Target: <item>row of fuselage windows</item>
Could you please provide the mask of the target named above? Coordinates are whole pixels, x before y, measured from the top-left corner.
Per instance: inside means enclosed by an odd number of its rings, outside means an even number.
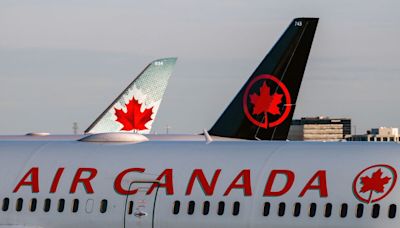
[[[29,200],[25,200],[25,202],[23,198],[19,198],[15,201],[15,205],[9,198],[4,198],[2,202],[2,206],[1,208],[3,212],[14,210],[20,213],[27,205],[28,211],[33,212],[40,210],[44,212],[49,212],[53,208],[60,213],[65,211],[67,203],[65,199],[53,200],[48,198],[44,200],[42,209],[38,208],[38,199],[34,198]],[[79,199],[73,199],[71,203],[70,211],[73,213],[77,213],[80,208],[80,203]],[[108,201],[104,199],[100,201],[100,207],[99,209],[100,213],[104,213],[107,211]],[[89,207],[93,207],[93,200],[88,200],[87,204],[92,204]],[[55,207],[51,205],[56,201]],[[86,211],[88,212],[88,205],[87,205]]]
[[[195,201],[189,201],[187,205],[181,209],[181,201],[175,201],[173,205],[173,214],[178,215],[176,214],[185,213],[189,215],[193,215],[195,213],[196,205]],[[384,212],[387,217],[391,219],[396,218],[397,208],[396,204],[391,204],[388,208],[382,209],[382,213]],[[345,203],[340,205],[339,212],[339,217],[344,218],[351,215],[349,214],[354,212],[352,209],[349,209],[349,205]],[[360,203],[355,206],[354,214],[356,218],[361,218],[365,215],[366,205]],[[317,203],[312,203],[305,206],[306,212],[309,217],[315,217],[317,212]],[[289,208],[291,214],[295,217],[300,217],[302,210],[302,203],[294,203],[293,208]],[[334,215],[333,206],[331,203],[328,203],[323,206],[323,213],[324,217],[328,218]],[[287,212],[287,207],[286,203],[282,202],[277,205],[276,212],[279,217],[283,217]],[[378,218],[381,213],[381,208],[380,204],[373,204],[370,216],[373,218]],[[204,201],[199,209],[203,215],[208,215],[210,212],[210,201]],[[273,208],[270,202],[265,202],[263,209],[263,216],[266,217],[271,215]],[[235,216],[239,215],[240,209],[240,202],[237,201],[232,204],[231,209],[231,214]],[[217,205],[217,215],[223,215],[225,212],[226,203],[220,200]]]
[[[356,218],[362,218],[363,216],[369,216],[375,219],[379,217],[381,213],[385,213],[385,214],[388,218],[392,219],[396,217],[397,210],[397,206],[395,204],[391,204],[388,208],[381,208],[380,204],[373,204],[372,206],[371,215],[366,215],[365,211],[367,206],[363,204],[359,204],[355,205],[355,210],[349,207],[348,203],[342,203],[339,208],[339,217],[344,218],[349,216],[353,216],[352,212]],[[328,218],[334,215],[333,206],[331,203],[327,203],[322,206],[323,213],[324,217]],[[315,217],[317,212],[317,203],[313,203],[305,205],[306,212],[309,217]],[[295,203],[292,209],[288,208],[291,213],[295,217],[299,217],[302,211],[302,203]],[[281,217],[285,216],[286,210],[286,205],[283,201],[277,205],[277,216]],[[270,202],[265,202],[263,210],[263,216],[269,216],[272,212],[273,207]]]
[[[210,209],[211,205],[209,201],[203,201],[201,209],[200,207],[201,212],[203,215],[207,215],[210,213]],[[217,205],[217,215],[221,216],[224,215],[226,208],[226,203],[222,201],[219,201]],[[193,215],[195,212],[196,206],[196,202],[194,201],[189,201],[187,205],[187,209],[186,213],[189,215]],[[231,211],[230,213],[234,216],[235,216],[239,215],[240,209],[240,202],[236,201],[231,206]],[[179,201],[175,201],[173,207],[173,214],[178,215],[181,211],[181,202]]]

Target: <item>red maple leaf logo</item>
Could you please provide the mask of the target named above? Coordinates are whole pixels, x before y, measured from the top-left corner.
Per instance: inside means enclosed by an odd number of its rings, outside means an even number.
[[[115,112],[115,114],[117,117],[117,121],[121,123],[123,127],[121,130],[131,131],[132,130],[148,130],[148,128],[144,125],[151,120],[152,120],[151,116],[153,113],[153,107],[146,109],[142,112],[140,111],[142,106],[134,97],[126,105],[127,112],[125,113],[122,109],[118,109],[114,108]]]
[[[273,115],[280,115],[281,113],[279,108],[278,105],[282,103],[282,100],[283,94],[279,94],[277,93],[271,94],[270,89],[270,87],[266,84],[265,80],[263,84],[260,88],[260,96],[256,93],[250,94],[249,97],[250,98],[250,102],[254,105],[252,114],[254,115],[258,115],[264,113],[265,117],[265,125],[268,126],[268,113],[272,114]]]
[[[364,176],[360,178],[361,180],[361,184],[363,185],[360,191],[360,192],[364,193],[370,191],[368,202],[370,202],[372,197],[372,193],[375,192],[380,193],[384,193],[384,186],[390,182],[391,178],[389,177],[382,177],[383,172],[382,171],[380,167],[379,169],[372,174],[372,177]]]

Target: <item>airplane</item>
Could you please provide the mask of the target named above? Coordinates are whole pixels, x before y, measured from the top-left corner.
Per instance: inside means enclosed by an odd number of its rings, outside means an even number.
[[[117,97],[95,120],[85,131],[84,134],[93,134],[105,132],[133,132],[141,134],[146,134],[150,133],[151,129],[164,95],[170,77],[177,60],[174,56],[170,58],[164,58],[155,60],[148,64],[144,69]],[[6,135],[0,136],[0,140],[77,140],[85,135],[50,135],[49,133],[37,132],[32,132],[25,135],[17,136],[13,135],[7,136]]]
[[[0,141],[0,195],[0,227],[7,228],[39,227],[44,228],[84,227],[165,228],[202,227],[225,228],[229,227],[314,228],[374,228],[379,227],[394,228],[400,225],[397,209],[400,202],[400,189],[397,182],[400,159],[400,146],[394,143],[332,142],[293,142],[282,140],[235,140],[237,135],[233,135],[232,141],[154,141],[144,135],[133,133],[105,134],[90,134],[78,141]],[[256,134],[257,138],[264,135],[274,136],[282,130],[274,130],[286,120],[275,123],[278,119],[269,116],[285,114],[276,107],[285,93],[275,89],[270,102],[261,102],[259,97],[264,95],[275,79],[266,77],[260,82],[249,79],[250,85],[259,84],[259,94],[251,87],[243,93],[253,105],[248,111],[255,121],[245,114],[251,123],[262,128],[272,128],[276,133]],[[306,42],[297,39],[288,46],[299,47],[314,37],[318,18],[295,18],[280,40],[287,41],[294,37],[308,37]],[[283,56],[275,56],[276,66],[284,70],[291,61],[279,64]],[[130,139],[119,143],[114,140],[119,137]],[[287,56],[295,56],[293,52],[289,53],[282,51]],[[204,138],[214,138],[205,132]],[[240,135],[248,139],[255,139],[248,136]],[[248,131],[253,137],[255,131]],[[295,102],[284,101],[289,105]]]

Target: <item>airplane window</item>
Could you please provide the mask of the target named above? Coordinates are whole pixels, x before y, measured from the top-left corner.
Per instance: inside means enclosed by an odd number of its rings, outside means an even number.
[[[389,213],[388,217],[392,219],[393,218],[395,218],[396,214],[397,208],[395,204],[391,204],[389,207]]]
[[[18,212],[22,210],[23,204],[23,199],[22,198],[18,198],[16,204],[16,211],[18,211]]]
[[[190,201],[188,207],[188,213],[189,215],[193,215],[195,207],[195,202],[194,201]]]
[[[72,212],[74,213],[78,212],[79,204],[79,200],[78,199],[74,199],[73,202],[72,208]]]
[[[105,199],[103,199],[100,204],[100,211],[101,213],[105,213],[107,210],[108,201]]]
[[[9,198],[4,198],[3,200],[2,211],[8,211],[9,205],[9,200],[10,202]]]
[[[60,199],[58,203],[58,212],[63,212],[64,210],[65,204],[65,200],[64,199]]]
[[[88,199],[86,202],[85,208],[85,212],[87,213],[91,213],[93,212],[94,204],[94,200],[92,199]]]
[[[51,204],[51,200],[49,199],[45,199],[44,206],[44,210],[43,208],[44,212],[48,212],[50,209]]]
[[[364,206],[363,204],[358,204],[357,207],[356,212],[356,216],[357,218],[361,218],[363,216]]]
[[[234,202],[233,206],[233,210],[232,214],[235,216],[237,216],[239,214],[240,208],[240,204],[237,200],[236,202]]]
[[[132,215],[131,214],[133,213],[133,209],[134,203],[135,202],[131,201],[130,200],[128,210],[128,214]],[[175,208],[174,206],[174,210],[175,212]],[[178,212],[179,214],[179,210],[178,208]]]
[[[221,200],[218,204],[218,210],[217,214],[219,215],[223,215],[225,207],[225,203],[222,201]]]
[[[374,204],[372,210],[372,218],[375,218],[379,217],[380,205],[378,204]]]
[[[298,217],[300,214],[301,208],[301,204],[297,202],[298,203],[295,203],[293,214],[293,216]]]
[[[31,200],[30,207],[30,211],[33,212],[36,210],[37,203],[37,199],[36,198],[32,198]]]
[[[281,217],[284,216],[285,210],[285,203],[282,202],[279,204],[278,215],[279,216]]]
[[[316,209],[317,207],[316,203],[311,203],[310,206],[309,215],[310,217],[314,217],[316,213]]]
[[[203,205],[203,215],[208,215],[210,206],[210,202],[209,201],[205,201]]]
[[[332,213],[332,205],[331,203],[327,203],[325,206],[325,218],[327,218],[331,217]]]
[[[175,214],[175,215],[179,213],[180,207],[180,201],[175,201],[174,204],[173,210],[173,214]]]
[[[344,202],[341,206],[340,218],[341,217],[343,218],[347,216],[348,205],[345,203]]]
[[[270,203],[269,202],[265,202],[264,205],[263,216],[268,216],[270,212]]]

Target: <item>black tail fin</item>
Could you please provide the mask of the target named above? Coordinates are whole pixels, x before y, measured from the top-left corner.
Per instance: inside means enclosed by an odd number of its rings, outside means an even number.
[[[211,135],[235,138],[269,140],[286,140],[292,119],[298,94],[308,58],[318,21],[318,18],[298,18],[293,20],[285,32],[248,80],[225,111],[214,125],[209,132]]]

